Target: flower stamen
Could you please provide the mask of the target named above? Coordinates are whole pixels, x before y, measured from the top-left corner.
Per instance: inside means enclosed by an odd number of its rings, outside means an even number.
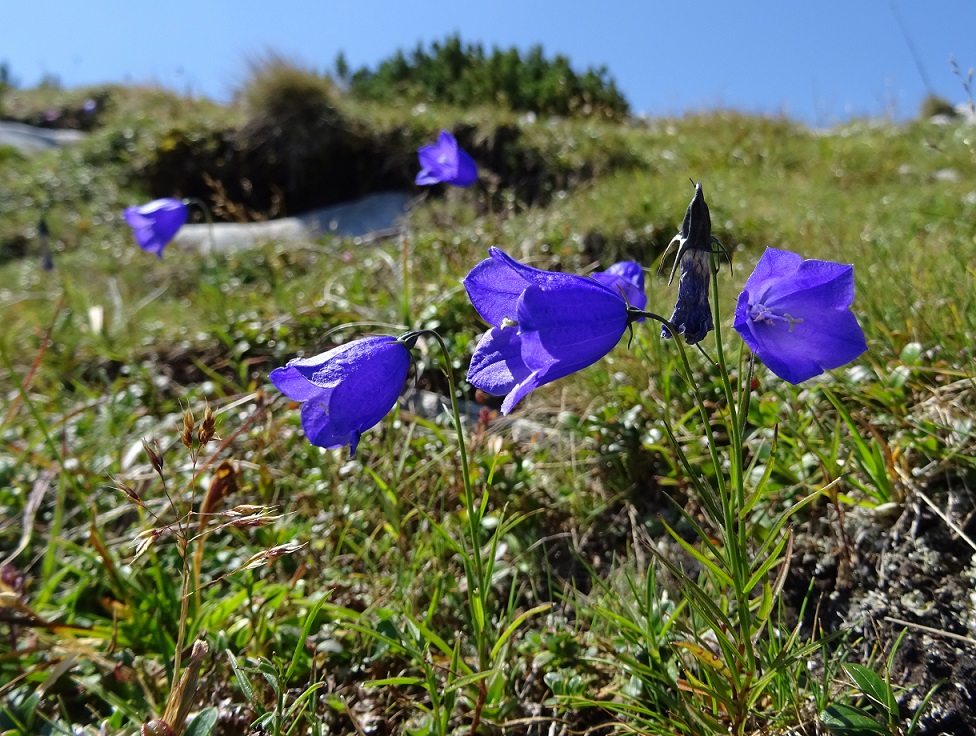
[[[749,316],[754,322],[766,324],[773,326],[778,322],[786,322],[788,325],[788,331],[792,333],[796,325],[803,322],[803,318],[793,318],[788,312],[781,315],[776,313],[761,303],[750,305]]]

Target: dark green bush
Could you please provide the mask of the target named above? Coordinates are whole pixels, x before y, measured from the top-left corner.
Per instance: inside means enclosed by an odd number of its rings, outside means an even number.
[[[480,44],[463,44],[458,36],[451,36],[442,44],[435,41],[428,52],[419,44],[408,59],[401,50],[372,71],[364,67],[353,73],[349,81],[351,93],[365,99],[378,100],[406,99],[412,102],[439,102],[463,106],[484,104],[505,106],[513,110],[534,112],[546,115],[564,115],[598,116],[616,119],[624,117],[629,111],[627,102],[603,67],[580,74],[574,71],[566,57],[557,54],[552,60],[545,58],[542,47],[537,45],[523,58],[515,47],[505,51],[495,48],[488,56]]]
[[[9,89],[16,87],[16,83],[11,74],[9,64],[6,60],[0,63],[0,115],[4,115],[4,96]]]

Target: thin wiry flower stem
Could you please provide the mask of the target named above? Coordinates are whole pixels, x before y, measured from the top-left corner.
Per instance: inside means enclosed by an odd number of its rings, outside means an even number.
[[[752,643],[752,618],[747,584],[751,571],[749,556],[747,525],[742,517],[746,504],[743,470],[743,435],[737,412],[738,405],[727,367],[727,361],[722,336],[721,302],[717,277],[721,266],[720,258],[713,254],[712,259],[713,277],[711,281],[714,336],[718,367],[725,396],[728,415],[730,465],[729,476],[732,494],[723,494],[723,504],[726,508],[726,528],[727,545],[732,564],[731,572],[734,583],[736,602],[736,616],[740,629],[740,643],[749,668],[746,676],[755,671],[755,654]],[[740,373],[740,391],[748,392],[751,387],[742,385]]]
[[[737,495],[736,501],[739,508],[744,507],[745,501],[741,459],[741,428],[737,416],[737,403],[727,368],[727,363],[722,336],[722,326],[720,308],[721,303],[718,285],[718,276],[721,264],[719,258],[713,253],[712,258],[713,277],[711,281],[715,346],[718,366],[726,399],[729,416],[732,463],[730,470],[730,479]]]
[[[187,553],[188,549],[188,539],[182,535],[177,540],[178,551],[183,561],[182,570],[181,599],[181,605],[176,646],[174,655],[173,682],[174,686],[178,681],[182,661],[182,652],[185,642],[189,608],[191,571]]]
[[[409,263],[409,237],[405,230],[401,235],[401,319],[405,325],[410,325],[410,307],[409,294],[410,290]]]
[[[486,609],[487,585],[485,578],[485,566],[482,557],[481,520],[482,509],[476,508],[470,477],[466,447],[457,396],[456,385],[453,372],[450,353],[442,337],[435,330],[420,330],[415,334],[432,336],[441,347],[445,363],[445,370],[448,380],[453,421],[457,437],[462,475],[462,479],[474,570],[474,580],[468,572],[468,584],[469,606],[471,611],[477,644],[480,671],[485,671],[490,665],[489,654],[483,621],[478,620],[477,610],[483,616]],[[465,564],[465,570],[469,571],[469,566]]]
[[[755,354],[745,348],[744,344],[740,346],[738,368],[740,379],[739,383],[740,387],[738,406],[739,430],[740,436],[744,436],[744,429],[748,416],[752,392],[752,383],[755,372]]]
[[[736,399],[728,373],[722,338],[717,279],[712,278],[712,287],[717,361],[730,416],[730,467],[728,483],[725,477],[707,408],[695,381],[686,349],[681,340],[675,340],[685,376],[690,386],[703,424],[717,487],[717,498],[707,505],[720,510],[722,518],[712,520],[718,524],[723,537],[735,603],[735,619],[739,625],[738,642],[747,666],[744,694],[748,694],[748,684],[755,669],[756,660],[752,639],[752,618],[749,607],[749,592],[746,588],[751,568],[748,555],[748,535],[742,511],[745,507],[744,479],[742,472],[742,435],[736,411]],[[673,324],[656,313],[633,310],[629,311],[633,317],[642,316],[656,320],[677,335]]]
[[[202,211],[208,226],[208,235],[210,246],[210,250],[211,254],[216,253],[216,244],[214,234],[214,222],[210,211],[206,204],[203,200],[196,198],[183,199],[183,203],[188,206],[192,204],[198,206]]]
[[[705,432],[713,465],[718,471],[722,466],[719,456],[707,409],[702,396],[694,380],[694,376],[683,341],[675,339],[674,343],[677,347],[682,363],[684,373],[695,399]],[[656,320],[675,335],[679,334],[675,325],[663,317],[655,313],[630,309],[629,314],[633,317],[644,317]],[[720,497],[726,495],[725,480],[721,473],[716,473],[716,479],[719,486]]]

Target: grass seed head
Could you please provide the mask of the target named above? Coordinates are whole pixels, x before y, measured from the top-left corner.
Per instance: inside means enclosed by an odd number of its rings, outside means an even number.
[[[198,431],[198,440],[200,448],[206,446],[215,436],[215,417],[208,403],[205,408],[203,421]]]
[[[193,431],[195,426],[195,422],[192,413],[189,409],[185,409],[182,413],[183,425],[179,432],[182,442],[188,449],[192,449],[193,437]]]
[[[129,499],[140,507],[144,506],[143,501],[134,488],[123,482],[116,480],[115,483],[115,487],[126,495]]]
[[[143,446],[149,458],[151,464],[155,471],[162,479],[162,472],[164,465],[163,458],[159,450],[158,444],[155,440],[151,440],[147,438],[143,438]]]
[[[266,565],[282,556],[296,552],[302,549],[306,543],[289,542],[257,553],[249,558],[240,569],[242,570],[255,569]]]
[[[135,541],[136,543],[136,552],[132,562],[134,562],[147,552],[152,546],[164,533],[163,529],[152,528],[143,531],[136,535]]]

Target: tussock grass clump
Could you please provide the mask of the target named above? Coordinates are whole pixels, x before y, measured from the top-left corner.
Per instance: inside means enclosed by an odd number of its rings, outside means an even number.
[[[248,114],[250,126],[279,126],[283,128],[299,128],[306,132],[316,129],[339,126],[342,118],[334,103],[336,91],[331,80],[275,52],[268,52],[264,55],[251,59],[248,64],[249,78],[236,92],[236,101],[243,105]]]
[[[312,172],[320,168],[336,147],[345,147],[350,144],[348,128],[333,101],[335,90],[330,80],[273,51],[249,61],[250,77],[236,94],[246,111],[247,121],[237,134],[237,145],[251,161],[264,161],[268,167],[280,169],[276,173],[284,178],[284,196],[295,195],[300,186],[311,183]]]
[[[920,118],[927,119],[939,115],[944,115],[954,119],[958,114],[952,103],[945,99],[939,96],[930,94],[925,97],[922,102],[920,108]]]

